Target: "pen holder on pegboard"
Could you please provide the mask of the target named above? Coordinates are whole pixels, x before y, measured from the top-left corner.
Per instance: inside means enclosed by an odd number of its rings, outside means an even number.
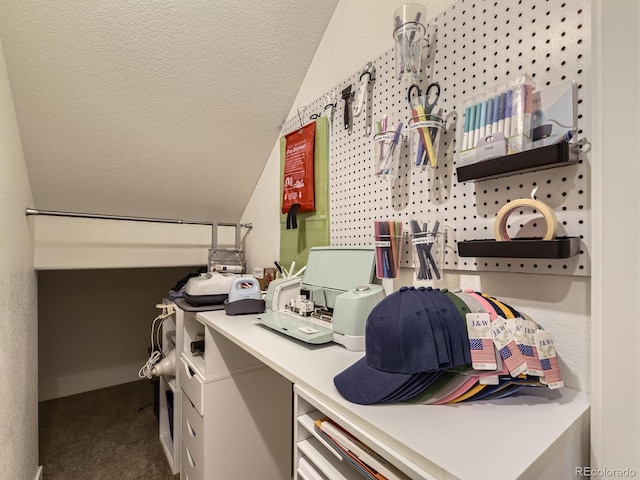
[[[398,222],[391,220],[386,221],[374,221],[375,239],[376,267],[376,275],[378,279],[391,278],[397,278],[399,274],[399,267],[403,241],[402,228],[402,222]]]
[[[442,274],[444,263],[444,257],[446,242],[446,236],[445,232],[419,231],[411,234],[411,240],[413,260],[416,276],[416,280],[441,280]]]
[[[421,66],[422,49],[426,30],[423,22],[426,18],[426,9],[423,5],[415,3],[409,3],[401,6],[394,12],[394,30],[393,34],[394,42],[394,49],[396,76],[397,80],[403,83],[418,83]]]
[[[401,149],[405,139],[403,134],[396,130],[379,133],[374,136],[374,173],[376,177],[393,179],[397,176]]]
[[[409,145],[411,164],[414,170],[422,171],[428,167],[436,167],[437,165],[439,147],[441,134],[444,124],[443,118],[437,115],[424,114],[416,116],[410,119],[408,128],[409,130]]]

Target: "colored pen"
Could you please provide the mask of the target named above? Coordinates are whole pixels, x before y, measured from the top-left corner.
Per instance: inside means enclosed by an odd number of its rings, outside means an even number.
[[[486,101],[487,102],[486,123],[485,131],[485,135],[490,135],[492,132],[492,128],[493,106],[493,98],[491,98]]]
[[[430,134],[429,133],[427,128],[424,128],[425,132],[424,137],[425,144],[425,148],[427,153],[427,156],[432,167],[435,167],[437,164],[437,160],[434,149]],[[416,109],[421,120],[425,120],[427,119],[422,105],[419,104]]]
[[[397,144],[399,143],[401,131],[403,126],[402,122],[399,122],[397,126],[393,137],[390,142],[390,145],[386,154],[383,164],[382,169],[382,173],[387,174],[389,173],[390,167],[393,161],[393,154],[395,150]]]
[[[518,103],[517,116],[518,120],[516,126],[517,130],[517,134],[520,135],[524,133],[524,124],[526,105],[526,86],[521,84],[518,88],[519,96]]]
[[[493,103],[492,122],[491,132],[494,133],[494,134],[498,132],[499,110],[500,95],[496,95],[493,99]]]
[[[479,137],[482,138],[486,136],[487,113],[487,101],[482,101],[481,105],[480,124]]]
[[[481,104],[476,104],[475,109],[475,124],[474,133],[473,144],[473,148],[475,148],[478,142],[480,136],[481,112]]]
[[[469,123],[469,136],[467,145],[467,149],[475,148],[474,137],[475,126],[476,120],[476,116],[477,106],[473,105],[470,109],[469,114],[470,114]]]
[[[424,137],[420,136],[418,140],[417,150],[415,162],[416,166],[421,166],[423,163],[423,159],[425,151],[424,144]]]
[[[467,107],[465,111],[464,123],[462,143],[462,151],[463,151],[468,149],[468,143],[470,119],[471,111],[471,107]]]
[[[526,84],[524,89],[525,93],[524,110],[524,119],[523,132],[526,137],[531,137],[531,129],[530,131],[531,120],[533,113],[533,89],[532,85]],[[525,124],[529,130],[525,131]]]
[[[499,95],[499,105],[498,122],[497,131],[501,133],[504,133],[505,111],[505,105],[506,95],[504,92]]]
[[[419,141],[416,158],[415,160],[416,166],[420,166],[422,164],[422,160],[426,146],[425,135],[429,135],[428,129],[423,127],[416,129],[419,137]],[[421,122],[426,120],[426,117],[424,115],[420,116],[418,112],[417,107],[411,106],[412,117],[414,122]],[[418,101],[417,105],[421,105]]]
[[[410,36],[409,40],[410,44],[414,42],[414,40],[416,32],[417,31],[413,30],[410,35]],[[415,23],[418,24],[420,21],[421,16],[421,12],[417,12],[416,15],[415,19]]]
[[[509,137],[511,134],[511,124],[512,102],[512,91],[507,89],[505,96],[505,102],[504,125],[504,131],[505,137]]]
[[[517,122],[518,124],[518,111],[520,107],[520,91],[518,86],[512,90],[512,99],[511,106],[512,104],[511,113],[511,136],[515,136],[518,131]]]

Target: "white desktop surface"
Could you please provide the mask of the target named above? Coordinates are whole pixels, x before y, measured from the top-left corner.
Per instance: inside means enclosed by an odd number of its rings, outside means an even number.
[[[517,479],[559,439],[575,424],[586,421],[590,405],[588,394],[567,388],[553,391],[543,388],[536,389],[541,395],[522,395],[499,400],[480,401],[454,405],[423,405],[391,404],[364,406],[345,401],[333,384],[333,377],[363,357],[364,352],[352,352],[337,344],[313,346],[298,342],[265,327],[251,316],[228,316],[222,311],[197,313],[198,319],[229,339],[273,369],[418,466],[435,476],[442,473],[465,479]]]

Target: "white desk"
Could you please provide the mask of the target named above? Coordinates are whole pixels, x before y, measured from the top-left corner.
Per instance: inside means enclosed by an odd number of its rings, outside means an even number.
[[[488,479],[549,478],[549,469],[562,475],[552,478],[574,478],[574,466],[588,466],[589,395],[567,388],[555,391],[539,388],[541,396],[527,395],[492,401],[471,402],[466,404],[435,406],[402,404],[363,406],[345,401],[333,384],[333,377],[362,357],[363,353],[351,352],[336,344],[315,347],[297,342],[264,327],[251,316],[226,316],[224,312],[198,313],[198,319],[229,339],[304,390],[366,434],[437,478]]]

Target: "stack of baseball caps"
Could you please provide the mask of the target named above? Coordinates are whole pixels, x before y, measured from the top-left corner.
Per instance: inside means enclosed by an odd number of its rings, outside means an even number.
[[[440,404],[485,399],[501,398],[512,394],[526,386],[545,386],[556,388],[563,386],[552,338],[536,322],[493,297],[474,291],[455,292],[430,288],[403,287],[398,291],[388,296],[373,309],[367,320],[365,339],[366,355],[334,378],[334,384],[342,396],[349,401],[360,404],[378,404],[400,402],[427,404]]]

